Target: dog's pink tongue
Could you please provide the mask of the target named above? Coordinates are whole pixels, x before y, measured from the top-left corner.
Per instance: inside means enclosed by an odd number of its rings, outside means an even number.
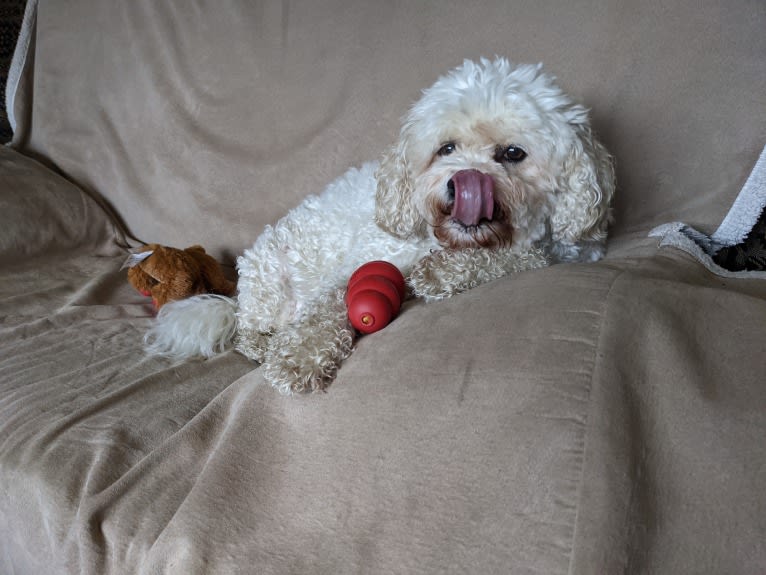
[[[494,208],[494,188],[493,179],[488,175],[476,170],[460,170],[452,177],[455,193],[452,217],[467,226],[476,226],[483,219],[492,220]]]

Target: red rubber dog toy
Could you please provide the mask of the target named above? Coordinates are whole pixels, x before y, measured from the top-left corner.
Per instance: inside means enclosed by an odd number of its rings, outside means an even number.
[[[353,327],[362,333],[367,334],[380,330],[387,325],[398,314],[406,292],[404,277],[397,267],[387,261],[371,261],[358,268],[349,279],[346,300],[350,320]]]

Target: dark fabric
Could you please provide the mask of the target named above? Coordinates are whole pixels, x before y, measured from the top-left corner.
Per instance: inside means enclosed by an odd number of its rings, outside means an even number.
[[[714,261],[722,267],[731,271],[759,271],[766,270],[766,208],[761,214],[758,221],[742,243],[719,250],[714,257]]]
[[[0,0],[0,84],[1,94],[5,94],[5,89],[8,78],[8,72],[24,13],[26,0]],[[0,142],[8,142],[12,136],[12,131],[8,120],[5,99],[0,97]]]

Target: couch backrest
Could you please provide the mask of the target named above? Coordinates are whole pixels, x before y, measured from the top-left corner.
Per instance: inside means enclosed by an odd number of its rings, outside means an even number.
[[[309,193],[315,193],[351,165],[375,158],[398,137],[399,119],[421,90],[465,58],[502,55],[516,62],[542,62],[564,88],[591,109],[596,130],[618,161],[617,233],[642,232],[661,222],[678,219],[712,232],[728,210],[766,139],[766,4],[758,0],[575,0],[568,2],[524,0],[382,2],[378,0],[263,2],[224,0],[130,0],[75,0],[39,4],[34,36],[13,106],[17,128],[14,146],[49,163],[112,206],[134,237],[180,247],[200,242],[218,256],[232,256],[250,244],[265,224],[271,223]]]

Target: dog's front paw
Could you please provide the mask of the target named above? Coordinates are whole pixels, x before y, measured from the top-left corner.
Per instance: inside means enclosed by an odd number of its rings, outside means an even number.
[[[407,283],[415,296],[430,301],[440,300],[449,297],[457,293],[459,287],[454,280],[454,274],[450,271],[448,263],[452,253],[447,250],[439,250],[431,253],[418,261],[407,279]]]
[[[275,337],[274,346],[266,355],[262,368],[265,379],[282,393],[287,395],[301,393],[324,391],[335,380],[342,361],[350,355],[353,347],[353,333],[350,329],[338,334],[330,340],[320,343],[304,330],[300,328],[293,332],[282,332]]]
[[[459,250],[443,250],[431,253],[423,258],[417,263],[408,279],[408,283],[416,297],[421,297],[428,301],[443,299],[512,273],[544,267],[550,264],[546,255],[541,249],[533,249],[520,253],[507,249],[493,249],[468,248]]]
[[[297,323],[285,326],[273,335],[262,365],[263,375],[268,382],[282,393],[289,394],[323,391],[334,381],[341,363],[352,354],[355,333],[349,321],[344,298],[345,290],[338,290],[316,301],[311,307],[311,312]]]

